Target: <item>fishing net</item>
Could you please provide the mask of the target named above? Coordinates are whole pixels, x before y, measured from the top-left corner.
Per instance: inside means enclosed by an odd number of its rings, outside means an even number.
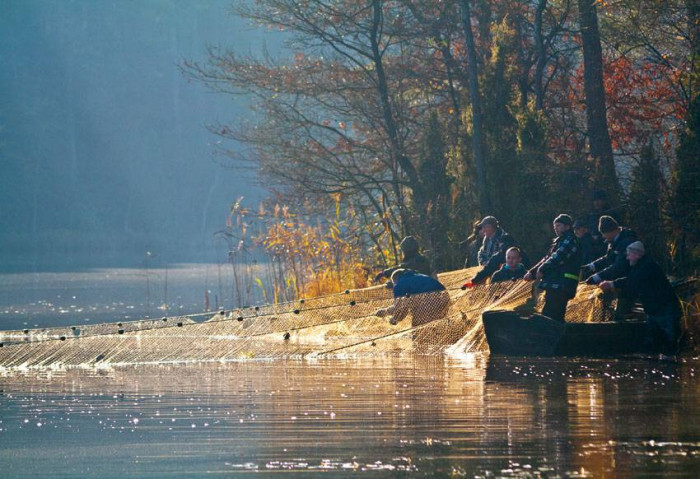
[[[0,368],[4,371],[38,368],[88,367],[145,364],[255,360],[269,360],[281,358],[368,357],[386,354],[458,354],[488,349],[480,317],[483,311],[497,309],[514,309],[526,314],[541,309],[543,299],[531,282],[517,281],[483,285],[462,291],[461,285],[475,274],[475,268],[440,274],[439,279],[446,288],[446,292],[428,293],[405,298],[406,316],[395,324],[376,315],[378,311],[394,305],[391,288],[380,286],[282,303],[193,315],[86,326],[0,332]],[[568,305],[566,321],[603,321],[615,306],[603,300],[595,287],[580,284],[577,296]]]

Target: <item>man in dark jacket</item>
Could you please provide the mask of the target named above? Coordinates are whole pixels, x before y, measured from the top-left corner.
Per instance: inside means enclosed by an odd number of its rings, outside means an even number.
[[[567,304],[569,300],[575,297],[578,284],[581,252],[577,238],[571,230],[573,221],[569,215],[561,214],[555,218],[553,226],[557,236],[554,240],[547,255],[525,275],[524,279],[530,281],[536,279],[540,280],[539,288],[545,290],[545,303],[542,311],[543,315],[559,321],[564,321]]]
[[[380,317],[391,315],[390,324],[396,324],[410,314],[412,315],[412,326],[417,326],[444,317],[449,307],[450,298],[444,286],[435,278],[406,269],[396,269],[390,277],[393,284],[394,305],[390,307],[378,310],[375,314]]]
[[[607,195],[604,190],[598,189],[594,189],[592,196],[592,209],[586,217],[586,221],[589,231],[592,235],[594,242],[599,245],[603,245],[603,239],[598,227],[599,227],[599,222],[601,217],[606,216],[614,218],[618,223],[621,219],[621,215],[618,209],[612,207],[608,204]]]
[[[635,296],[639,298],[644,308],[651,335],[650,342],[657,338],[661,338],[664,354],[676,354],[678,350],[678,342],[680,334],[680,319],[682,315],[680,303],[667,278],[659,266],[652,258],[645,254],[645,249],[643,243],[637,241],[630,244],[626,249],[626,257],[631,267],[627,276],[610,281],[603,281],[598,285],[602,290],[608,292],[616,289],[622,292],[627,292],[628,296]]]
[[[625,253],[627,246],[633,242],[637,241],[637,235],[633,230],[626,228],[622,228],[615,219],[609,216],[601,216],[599,224],[599,229],[605,240],[608,245],[607,250],[605,255],[584,266],[585,269],[593,274],[586,280],[587,284],[597,284],[604,280],[612,280],[624,276],[628,273],[630,267],[628,262],[625,257]]]
[[[478,253],[483,243],[484,237],[480,221],[477,220],[473,226],[473,233],[467,239],[460,243],[460,245],[466,254],[464,265],[464,268],[474,267],[478,265]]]
[[[579,240],[580,247],[582,252],[582,266],[587,265],[603,255],[604,251],[594,239],[589,230],[587,223],[581,220],[577,220],[573,223],[572,230]],[[599,244],[602,245],[602,240]]]
[[[517,245],[513,237],[500,228],[497,219],[492,216],[487,216],[481,220],[480,225],[484,235],[483,243],[479,251],[478,258],[479,265],[483,267],[465,286],[469,287],[486,281],[495,272],[496,272],[505,261],[505,253],[511,247]]]
[[[506,257],[505,264],[491,276],[491,283],[495,283],[522,279],[527,271],[523,264],[521,263],[522,259],[519,248],[515,247],[511,247],[506,252],[505,259]]]
[[[583,270],[593,274],[586,280],[586,284],[598,284],[603,281],[610,281],[627,275],[631,266],[626,258],[626,247],[637,240],[637,235],[633,230],[621,227],[614,218],[607,216],[601,216],[599,223],[599,229],[608,245],[606,254],[600,258],[584,266]],[[615,315],[615,320],[622,320],[631,311],[634,301],[628,296],[626,292],[622,292],[618,297]]]
[[[419,252],[419,245],[416,239],[412,236],[406,236],[401,242],[399,246],[403,254],[402,262],[398,266],[386,269],[382,271],[375,276],[374,280],[377,281],[384,277],[389,278],[396,269],[410,269],[419,273],[430,276],[432,272],[431,266],[429,260]]]

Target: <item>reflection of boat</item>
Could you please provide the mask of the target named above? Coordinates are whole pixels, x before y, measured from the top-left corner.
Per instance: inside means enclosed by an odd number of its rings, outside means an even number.
[[[547,317],[539,315],[524,317],[513,311],[486,311],[482,316],[486,337],[491,354],[519,356],[599,356],[603,357],[639,353],[654,353],[644,346],[648,330],[644,321],[632,320],[617,322],[566,323],[555,321]]]

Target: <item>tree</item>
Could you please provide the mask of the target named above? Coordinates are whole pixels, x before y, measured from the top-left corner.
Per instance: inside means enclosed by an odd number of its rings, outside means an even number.
[[[606,110],[605,92],[603,84],[603,59],[596,5],[596,0],[578,0],[580,30],[583,54],[584,74],[584,85],[586,109],[587,130],[591,156],[597,164],[597,175],[596,182],[606,189],[612,201],[616,204],[619,186],[613,155],[612,145],[608,129]]]
[[[663,262],[668,257],[664,232],[661,227],[662,223],[662,204],[664,184],[664,179],[658,157],[655,152],[653,144],[650,140],[643,149],[639,161],[631,173],[631,184],[627,200],[627,207],[629,224],[643,240],[648,253],[658,261]]]
[[[672,181],[673,192],[671,200],[670,215],[674,228],[673,232],[674,246],[672,250],[674,263],[674,269],[679,275],[697,274],[700,267],[700,131],[700,95],[697,95],[691,105],[687,116],[686,127],[680,134],[679,145],[676,151],[677,160],[673,174]]]
[[[467,74],[469,82],[469,95],[471,104],[472,138],[472,145],[476,176],[476,185],[479,208],[483,214],[491,208],[488,200],[485,165],[486,161],[483,127],[481,94],[479,88],[479,75],[474,37],[471,24],[472,20],[470,0],[460,0],[461,12],[461,19],[464,31],[465,46],[467,61]]]

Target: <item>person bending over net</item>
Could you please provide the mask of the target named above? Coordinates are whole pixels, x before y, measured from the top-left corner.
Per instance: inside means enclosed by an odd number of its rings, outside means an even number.
[[[663,354],[676,355],[679,350],[680,324],[682,313],[681,305],[668,279],[660,267],[646,252],[643,243],[638,240],[626,246],[626,257],[630,267],[628,274],[624,277],[609,281],[601,281],[598,286],[604,291],[609,292],[614,291],[625,292],[631,297],[638,297],[643,305],[649,330],[648,345],[653,350],[653,343],[657,341],[661,342]]]
[[[394,305],[379,310],[374,314],[379,317],[390,316],[390,324],[396,324],[404,319],[410,314],[412,318],[412,327],[445,317],[450,304],[450,298],[444,286],[437,280],[430,276],[406,269],[396,269],[390,277],[393,284]]]

